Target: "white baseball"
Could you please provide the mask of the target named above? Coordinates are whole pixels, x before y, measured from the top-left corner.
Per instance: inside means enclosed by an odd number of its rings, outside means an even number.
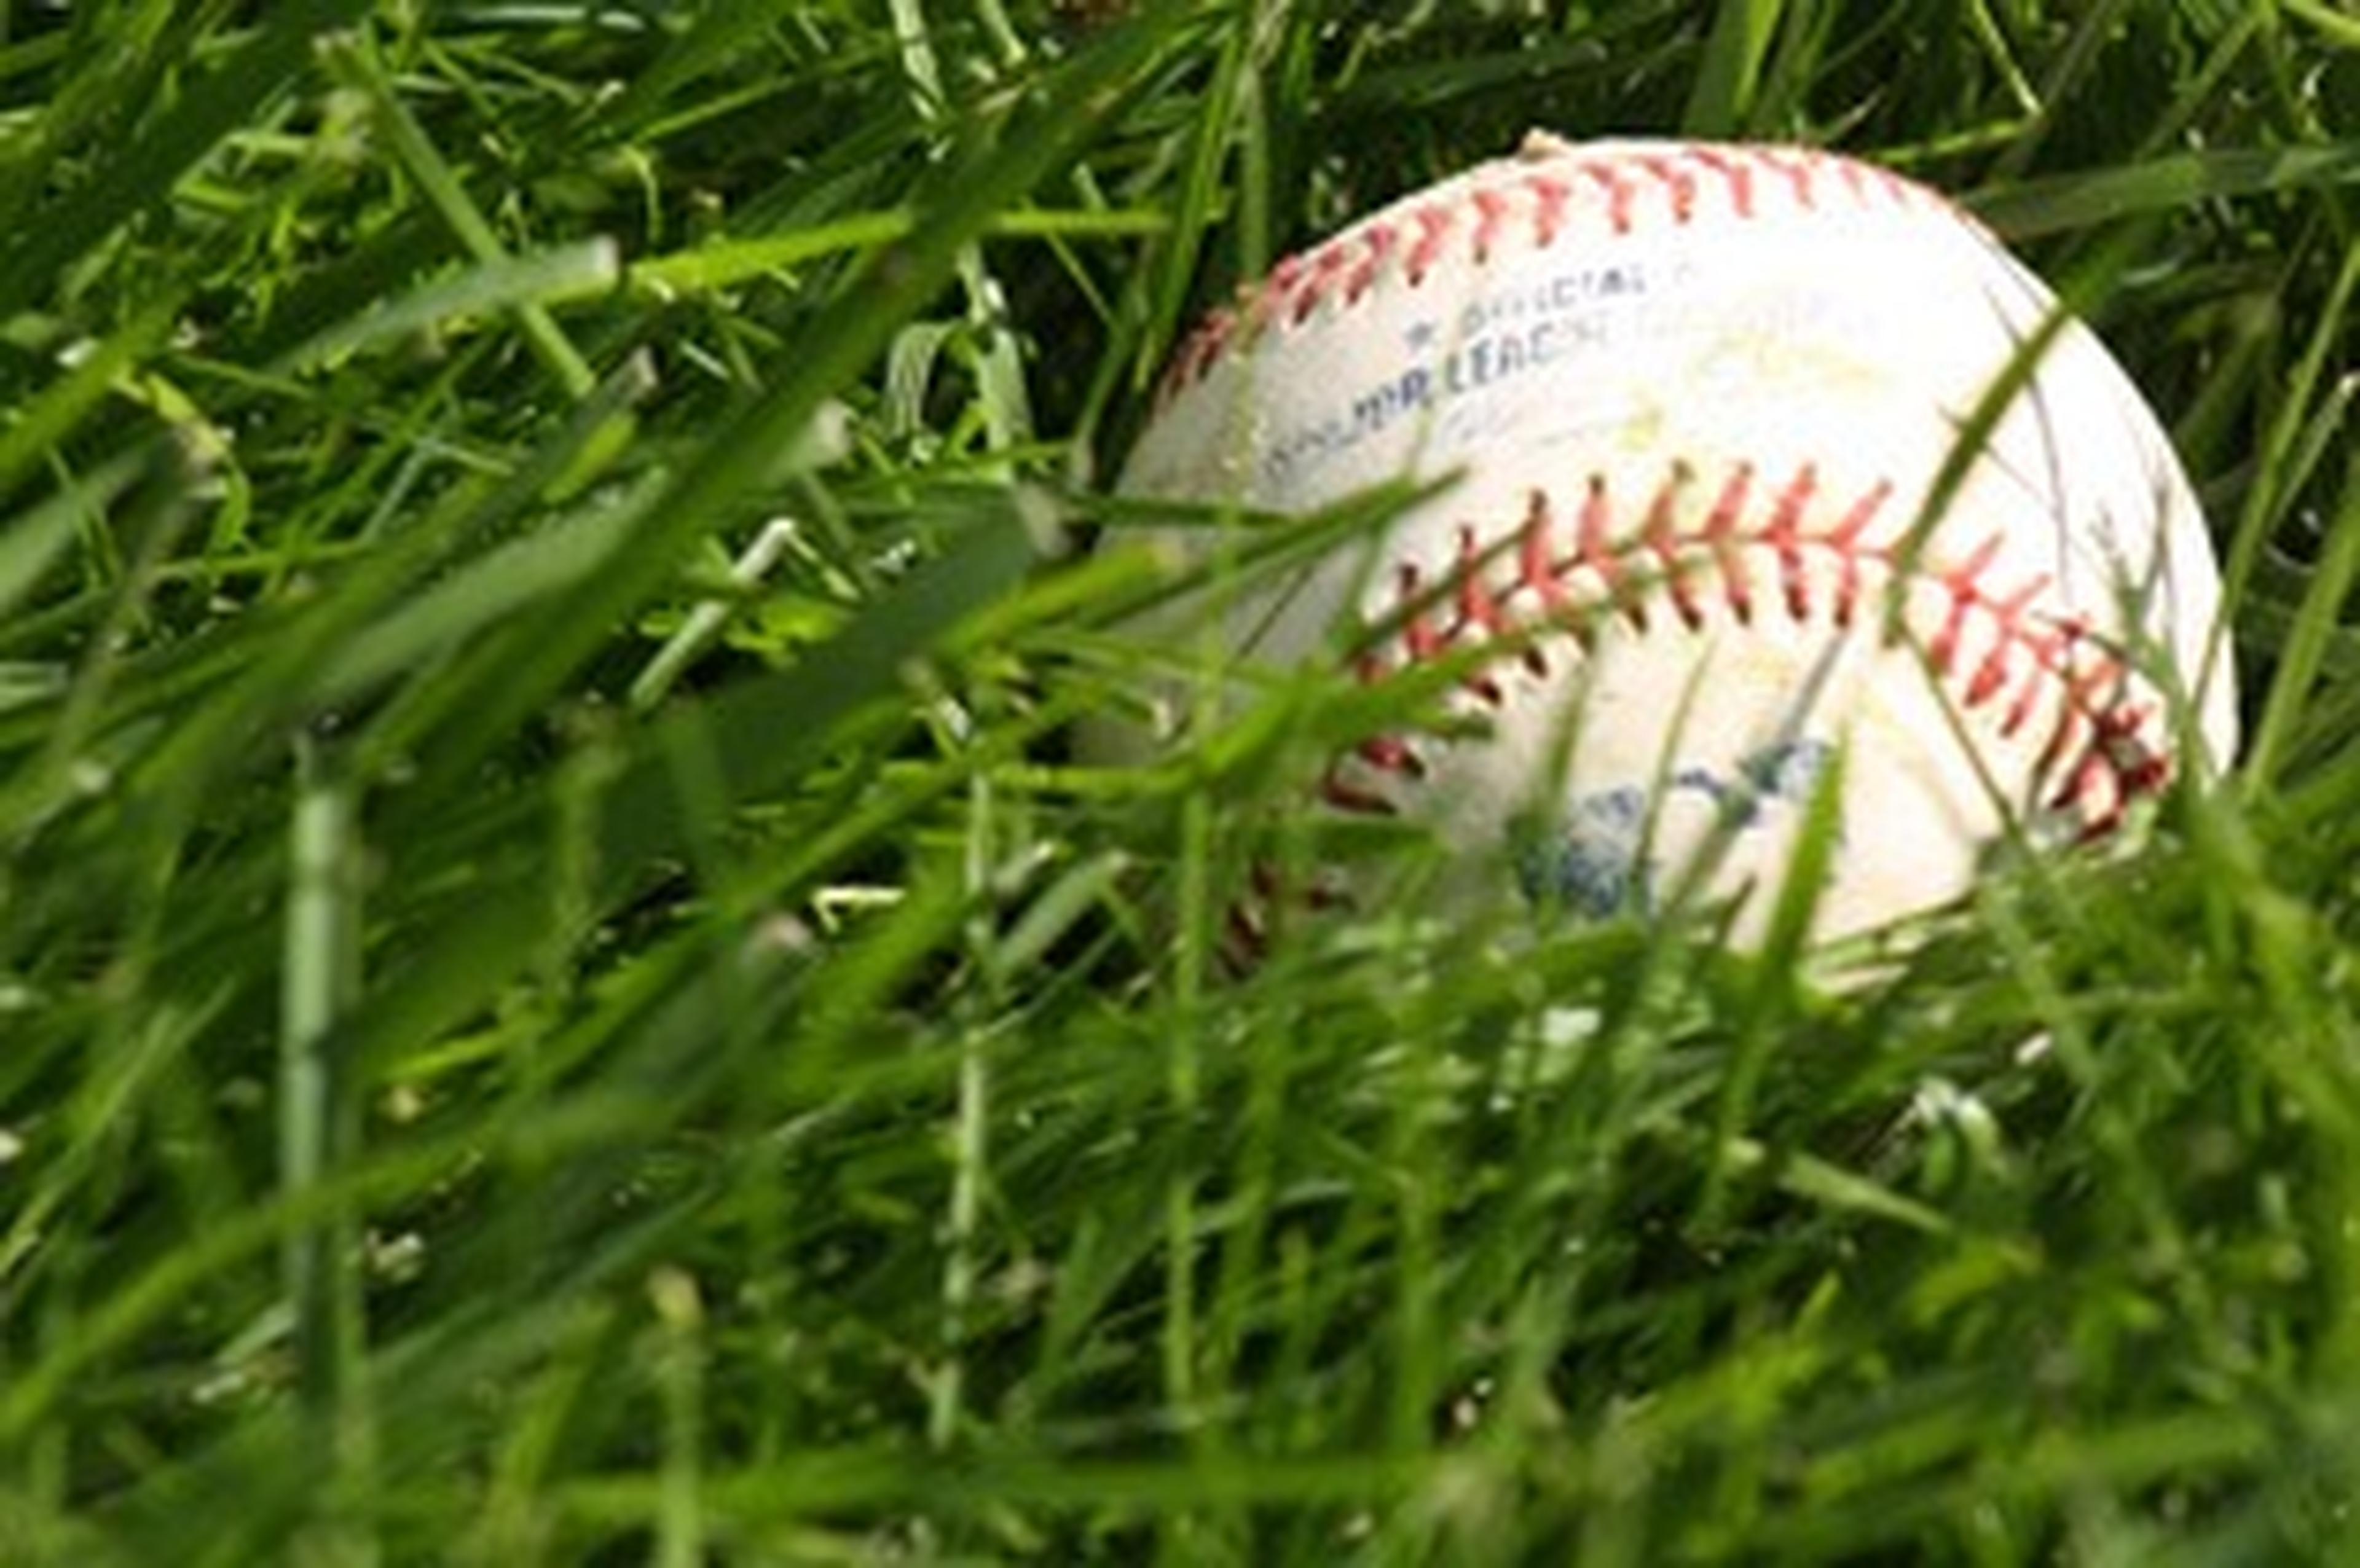
[[[2056,303],[1980,224],[1929,191],[1871,166],[1814,150],[1665,141],[1569,143],[1536,133],[1523,148],[1391,205],[1279,267],[1182,345],[1120,481],[1125,493],[1300,514],[1391,478],[1459,477],[1447,492],[1231,608],[1227,625],[1239,655],[1281,663],[1332,658],[1339,616],[1366,629],[1357,670],[1371,681],[1441,656],[1475,661],[1448,701],[1477,725],[1381,737],[1336,762],[1324,790],[1335,806],[1422,818],[1459,848],[1462,878],[1600,912],[1648,909],[1694,869],[1705,894],[1742,897],[1737,936],[1758,935],[1818,783],[1841,755],[1834,860],[1814,932],[1834,938],[1952,899],[1971,888],[1985,845],[2016,830],[2047,844],[2101,834],[2177,768],[2223,764],[2236,743],[2227,659],[2192,693],[2219,608],[2219,578],[2202,516],[2162,430],[2092,333],[2069,321],[2042,353],[1947,505],[1919,527],[1965,420]],[[2176,757],[2182,703],[2208,757]],[[1181,553],[1207,549],[1205,529],[1171,529],[1161,541]]]

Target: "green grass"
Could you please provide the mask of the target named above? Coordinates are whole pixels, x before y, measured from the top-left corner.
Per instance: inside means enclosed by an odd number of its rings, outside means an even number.
[[[2336,1562],[2360,1549],[2360,460],[2352,436],[2360,28],[2327,0],[1844,0],[624,5],[93,2],[8,10],[0,49],[0,1563],[257,1563]],[[2138,853],[2015,867],[1871,982],[1835,991],[1677,931],[1420,920],[1424,848],[1301,809],[1324,755],[1383,716],[1338,682],[1274,683],[1153,768],[1084,768],[1067,733],[1145,679],[1111,624],[1163,589],[1131,555],[1074,547],[1133,517],[1100,495],[1174,334],[1239,278],[1369,205],[1507,147],[1529,126],[1799,138],[1885,159],[1979,208],[2052,278],[2097,278],[2096,322],[2174,429],[2230,562],[2250,752],[2219,789],[2175,794]],[[1250,866],[1351,863],[1385,897],[1284,926],[1257,967],[1224,959],[1226,913]]]

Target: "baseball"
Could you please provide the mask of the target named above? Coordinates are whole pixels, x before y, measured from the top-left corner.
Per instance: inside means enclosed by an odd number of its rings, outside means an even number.
[[[2057,303],[1974,220],[1927,189],[1863,162],[1804,148],[1636,140],[1576,144],[1535,133],[1523,148],[1390,205],[1276,267],[1180,345],[1120,482],[1124,494],[1304,514],[1389,479],[1450,480],[1446,489],[1325,558],[1238,594],[1222,614],[1235,656],[1283,665],[1339,658],[1369,683],[1447,659],[1455,675],[1429,728],[1374,737],[1333,763],[1320,790],[1331,809],[1421,820],[1451,844],[1454,879],[1597,916],[1658,911],[1677,893],[1735,902],[1734,938],[1759,938],[1816,796],[1831,792],[1832,862],[1812,931],[1821,940],[1863,931],[1967,893],[1994,840],[2060,845],[2105,834],[2177,770],[2218,768],[2234,754],[2236,718],[2225,649],[2196,691],[2219,608],[2219,578],[2202,514],[2158,422],[2092,332],[2071,321],[2026,355]],[[1961,444],[1969,418],[2019,357],[2030,366],[1978,448]],[[1182,556],[1211,549],[1212,529],[1168,528],[1156,544]]]

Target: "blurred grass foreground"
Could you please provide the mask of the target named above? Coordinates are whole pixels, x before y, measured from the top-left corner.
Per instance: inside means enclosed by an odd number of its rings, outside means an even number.
[[[0,1564],[1954,1563],[2237,1563],[2360,1561],[2360,447],[2352,440],[2360,23],[2334,0],[1105,0],[49,1],[0,16]],[[1420,918],[1426,846],[1298,809],[1325,757],[1386,717],[1338,686],[1262,687],[1149,767],[1086,767],[1065,739],[1076,716],[1136,702],[1150,673],[1109,626],[1159,586],[1103,494],[1176,332],[1241,278],[1360,210],[1509,147],[1530,127],[1799,140],[1886,161],[1976,208],[2088,312],[2172,427],[2228,561],[2249,744],[2228,779],[2169,798],[2137,852],[2005,867],[1863,982],[1833,990],[1683,926],[1488,930]],[[1251,968],[1223,959],[1245,868],[1343,858],[1390,896],[1280,925]]]

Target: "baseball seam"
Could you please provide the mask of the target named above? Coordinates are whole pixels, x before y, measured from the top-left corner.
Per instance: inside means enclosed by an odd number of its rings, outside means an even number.
[[[1732,468],[1699,519],[1678,503],[1697,476],[1679,464],[1651,495],[1637,528],[1618,530],[1617,506],[1602,477],[1589,481],[1568,534],[1546,494],[1535,489],[1514,537],[1488,551],[1471,527],[1459,529],[1459,557],[1436,584],[1415,561],[1396,562],[1387,638],[1355,659],[1355,676],[1372,686],[1483,641],[1513,644],[1496,659],[1479,659],[1460,678],[1462,691],[1491,710],[1506,704],[1498,670],[1513,659],[1537,680],[1550,675],[1550,647],[1538,634],[1559,631],[1579,654],[1592,653],[1608,617],[1647,635],[1652,604],[1665,605],[1690,632],[1703,630],[1715,606],[1743,626],[1781,610],[1798,625],[1823,620],[1841,634],[1852,630],[1877,579],[1930,584],[1940,599],[1939,617],[1917,626],[1928,670],[1950,691],[1961,716],[1995,715],[1995,733],[2012,740],[2053,700],[2057,715],[2031,771],[2034,796],[2049,811],[2074,813],[2085,839],[2112,831],[2131,801],[2161,789],[2170,773],[2167,752],[2149,736],[2158,705],[2136,690],[2131,670],[2081,621],[2037,610],[2047,576],[2006,583],[1997,579],[1998,534],[1948,564],[1903,561],[1899,548],[1866,537],[1895,492],[1882,481],[1844,503],[1825,524],[1817,470],[1808,463],[1774,489],[1744,464]],[[1332,765],[1320,789],[1329,804],[1358,812],[1393,812],[1383,780],[1413,785],[1429,771],[1419,740],[1384,734],[1366,740],[1347,756],[1375,777],[1363,783]],[[1976,622],[1990,639],[1979,657],[1962,657]],[[1487,557],[1496,554],[1508,564],[1505,583],[1486,581]],[[1814,590],[1813,559],[1832,570],[1832,586]]]
[[[1543,252],[1586,222],[1602,222],[1615,236],[1627,236],[1661,223],[1684,228],[1710,214],[1752,221],[1783,201],[1794,210],[1817,212],[1838,199],[1858,209],[1937,209],[1971,223],[1938,195],[1883,169],[1808,148],[1665,143],[1588,155],[1558,154],[1527,159],[1456,191],[1388,210],[1306,251],[1282,258],[1261,281],[1240,288],[1234,304],[1211,310],[1180,343],[1157,387],[1159,410],[1232,354],[1249,349],[1268,332],[1302,327],[1328,307],[1355,308],[1391,274],[1415,289],[1458,247],[1478,267],[1516,240]]]

